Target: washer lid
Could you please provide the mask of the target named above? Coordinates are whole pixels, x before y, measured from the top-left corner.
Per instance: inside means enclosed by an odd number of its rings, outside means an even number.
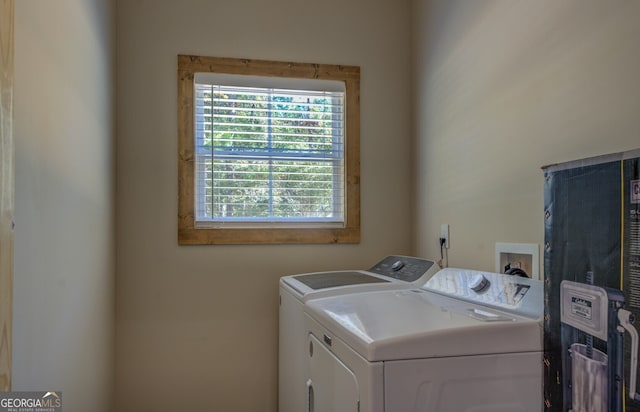
[[[310,288],[316,290],[342,286],[361,284],[380,283],[389,282],[389,280],[378,277],[359,271],[342,271],[338,272],[328,272],[309,274],[295,275],[293,278]]]
[[[503,353],[542,351],[542,326],[539,320],[437,294],[423,289],[395,291],[369,292],[350,295],[324,298],[308,301],[305,309],[309,315],[319,321],[333,336],[341,339],[369,361],[377,361]]]
[[[304,301],[313,298],[366,291],[384,290],[409,288],[423,285],[440,269],[432,260],[396,255],[386,257],[368,271],[358,270],[351,270],[320,272],[284,276],[280,278],[280,286],[291,290],[299,300]]]
[[[291,291],[297,298],[303,302],[313,298],[332,296],[367,291],[385,290],[392,289],[408,288],[405,283],[392,279],[388,279],[378,275],[364,271],[355,271],[348,271],[320,272],[297,275],[284,276],[280,278],[280,286]]]

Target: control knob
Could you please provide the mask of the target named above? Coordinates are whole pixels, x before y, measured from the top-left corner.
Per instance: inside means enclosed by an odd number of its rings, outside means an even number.
[[[475,276],[474,276],[469,285],[469,286],[473,291],[478,292],[482,291],[483,290],[488,287],[490,283],[488,279],[486,278],[484,274],[479,274]]]

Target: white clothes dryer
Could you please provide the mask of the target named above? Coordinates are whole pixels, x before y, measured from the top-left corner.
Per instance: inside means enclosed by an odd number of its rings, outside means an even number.
[[[368,270],[355,270],[320,272],[286,276],[280,278],[279,343],[279,412],[301,412],[307,409],[306,389],[307,363],[307,332],[304,319],[304,306],[306,302],[317,298],[350,294],[369,291],[393,290],[414,288],[424,285],[439,268],[433,261],[415,257],[391,255],[385,258]]]
[[[310,300],[305,306],[305,320],[308,333],[308,375],[306,392],[308,412],[428,412],[540,412],[542,408],[542,338],[543,290],[541,281],[506,275],[447,268],[436,273],[423,287],[406,290],[368,292]]]

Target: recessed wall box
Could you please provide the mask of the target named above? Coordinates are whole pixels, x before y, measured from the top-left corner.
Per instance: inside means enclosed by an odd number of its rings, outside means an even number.
[[[539,268],[539,253],[538,244],[518,243],[496,243],[495,256],[495,271],[499,273],[504,273],[507,266],[524,270],[529,277],[535,279],[540,279]]]

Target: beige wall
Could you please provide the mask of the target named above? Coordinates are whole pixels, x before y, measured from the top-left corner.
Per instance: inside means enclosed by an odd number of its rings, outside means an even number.
[[[437,240],[441,223],[451,224],[450,265],[494,270],[495,242],[543,243],[543,165],[632,149],[640,147],[640,54],[638,50],[640,1],[488,1],[414,0],[413,38],[416,145],[416,201],[414,241],[416,253],[428,255],[438,253]]]
[[[495,241],[543,243],[541,165],[640,147],[637,115],[640,111],[640,56],[638,50],[640,3],[632,1],[413,1],[413,8],[393,0],[356,0],[307,3],[292,0],[188,1],[117,1],[117,179],[116,410],[173,410],[276,411],[277,367],[277,278],[284,274],[350,267],[366,267],[389,252],[436,256],[440,223],[451,224],[450,265],[493,269]],[[106,0],[16,1],[16,211],[14,341],[14,390],[62,390],[68,410],[110,410],[113,364],[113,148],[112,5]],[[178,247],[176,240],[176,55],[180,53],[357,65],[362,67],[362,241],[361,245],[231,246]],[[415,203],[407,200],[415,188]]]
[[[351,267],[366,268],[386,254],[410,252],[410,123],[410,50],[409,3],[386,0],[332,0],[317,2],[293,0],[187,1],[123,0],[117,4],[117,136],[117,280],[116,305],[117,389],[116,400],[119,411],[155,410],[276,411],[277,399],[277,349],[278,277],[286,274]],[[177,156],[176,55],[193,54],[361,66],[361,108],[362,242],[358,245],[221,246],[177,246]]]
[[[16,199],[13,367],[13,390],[62,391],[65,411],[111,411],[114,362],[114,110],[114,4],[106,0],[67,0],[49,1],[21,0],[15,2],[15,53],[14,126],[16,149]]]

